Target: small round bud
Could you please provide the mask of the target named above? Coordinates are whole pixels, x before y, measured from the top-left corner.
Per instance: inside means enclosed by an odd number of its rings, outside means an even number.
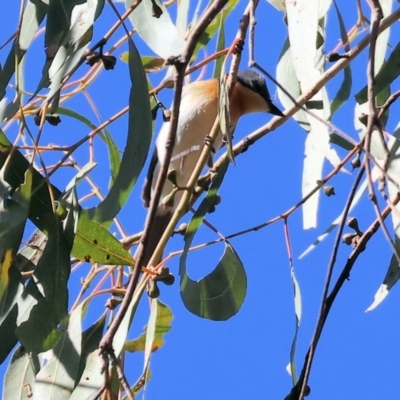
[[[351,162],[352,167],[353,165],[353,170],[359,168],[361,165],[360,157],[360,153],[357,153],[356,155]]]
[[[222,200],[220,195],[216,195],[215,197],[214,204],[215,206],[220,204]]]
[[[342,236],[342,241],[347,245],[352,245],[354,240],[358,235],[355,233],[347,233]]]
[[[117,59],[116,58],[115,56],[109,55],[104,55],[101,57],[105,70],[113,70],[116,64]]]
[[[160,291],[157,285],[156,281],[152,280],[154,281],[151,281],[149,291],[148,289],[148,294],[150,298],[158,298],[160,294]]]
[[[329,197],[335,195],[334,187],[333,186],[325,185],[324,187],[323,185],[323,190],[325,194]]]
[[[61,121],[60,117],[57,115],[49,115],[45,117],[45,119],[49,124],[53,126],[57,126]]]
[[[182,225],[181,223],[177,229],[176,229],[174,233],[179,234],[183,236],[185,235],[188,225],[187,223],[182,223]]]
[[[349,217],[347,221],[347,226],[356,231],[357,235],[358,234],[360,233],[359,224],[358,226],[358,221],[357,219],[353,217]]]
[[[367,126],[368,122],[368,115],[364,113],[361,113],[358,118],[361,123],[365,126]]]
[[[119,304],[123,301],[115,298],[111,298],[107,300],[105,305],[107,309],[114,310]]]

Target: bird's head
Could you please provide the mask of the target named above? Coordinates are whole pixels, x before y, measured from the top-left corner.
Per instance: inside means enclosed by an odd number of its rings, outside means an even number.
[[[258,112],[263,111],[279,116],[285,116],[272,102],[264,77],[253,70],[243,70],[238,72],[237,77],[237,83],[238,87],[235,89],[240,97],[243,104],[244,113]]]

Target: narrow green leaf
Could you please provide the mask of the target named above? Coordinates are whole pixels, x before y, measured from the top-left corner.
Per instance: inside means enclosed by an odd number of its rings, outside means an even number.
[[[198,53],[201,49],[205,47],[214,36],[220,28],[221,24],[224,24],[225,20],[235,8],[239,2],[239,0],[230,0],[227,5],[220,14],[217,15],[212,22],[208,25],[206,29],[201,36],[196,46],[192,56],[192,62],[196,59]]]
[[[23,14],[18,43],[14,42],[2,70],[0,74],[0,100],[4,97],[8,83],[14,74],[16,65],[20,63],[31,43],[37,31],[47,12],[47,6],[40,1],[28,0],[26,7]]]
[[[220,17],[220,25],[218,33],[217,45],[216,50],[217,52],[223,50],[225,47],[225,28],[224,19]],[[221,76],[222,68],[224,61],[224,57],[220,57],[215,61],[215,65],[213,75],[214,78],[218,78]]]
[[[152,118],[147,86],[147,79],[140,58],[133,41],[129,38],[129,59],[130,75],[132,83],[129,102],[130,109],[129,114],[129,121],[127,142],[124,151],[118,173],[112,186],[105,199],[97,206],[83,211],[85,215],[101,224],[109,222],[116,216],[126,201],[141,171],[146,160],[152,136]]]
[[[391,213],[393,228],[395,235],[395,239],[394,239],[396,254],[392,254],[388,268],[384,279],[381,285],[375,294],[373,303],[368,307],[366,311],[370,311],[376,308],[386,298],[390,291],[398,282],[400,278],[400,267],[398,261],[398,256],[400,253],[400,228],[399,205],[395,205],[396,211]],[[387,171],[388,181],[387,179],[388,190],[390,198],[394,198],[398,192],[397,182],[400,171],[400,144],[399,140],[400,134],[400,124],[398,124],[393,136],[389,138],[388,147],[390,149],[389,160]],[[385,152],[382,156],[385,157]]]
[[[346,150],[351,151],[354,147],[354,145],[342,137],[334,133],[330,133],[329,135],[330,139],[330,143],[335,144],[345,149]]]
[[[336,95],[331,104],[331,115],[336,111],[349,99],[351,91],[352,83],[352,79],[351,64],[349,63],[343,70],[344,75],[343,80],[339,89]],[[335,1],[333,1],[336,11],[339,23],[340,30],[342,43],[345,44],[344,48],[347,53],[350,49],[348,42],[347,30],[346,29],[343,18],[339,9]]]
[[[121,162],[121,158],[120,153],[112,137],[106,128],[98,134],[107,145],[109,154],[110,163],[110,167],[112,182],[115,181]],[[84,116],[80,114],[73,110],[62,107],[57,108],[57,113],[61,115],[65,115],[75,119],[81,122],[92,130],[96,129],[98,127]]]
[[[293,286],[294,297],[295,313],[295,334],[292,342],[290,354],[290,374],[292,378],[293,387],[297,383],[297,379],[296,364],[295,359],[297,343],[297,338],[301,319],[302,307],[301,294],[299,285],[295,275],[293,267],[291,267],[291,275]]]
[[[380,93],[386,88],[399,76],[400,72],[400,41],[393,50],[389,57],[387,61],[384,62],[381,68],[375,78],[375,82],[374,86],[376,96]],[[356,101],[360,104],[367,102],[367,86],[366,86],[355,95]]]

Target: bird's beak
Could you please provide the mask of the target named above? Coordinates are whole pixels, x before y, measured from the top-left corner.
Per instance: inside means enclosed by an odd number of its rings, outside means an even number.
[[[279,116],[284,117],[284,115],[281,111],[281,110],[277,108],[274,104],[270,103],[269,105],[269,109],[268,113],[272,113],[271,114]]]

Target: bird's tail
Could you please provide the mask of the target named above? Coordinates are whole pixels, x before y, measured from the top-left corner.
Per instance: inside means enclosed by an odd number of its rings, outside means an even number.
[[[162,213],[159,209],[156,214],[154,223],[146,246],[144,250],[144,256],[142,265],[147,266],[149,261],[155,250],[162,236],[172,217],[172,213],[168,210],[166,213],[164,209]],[[162,260],[157,260],[158,263]]]

